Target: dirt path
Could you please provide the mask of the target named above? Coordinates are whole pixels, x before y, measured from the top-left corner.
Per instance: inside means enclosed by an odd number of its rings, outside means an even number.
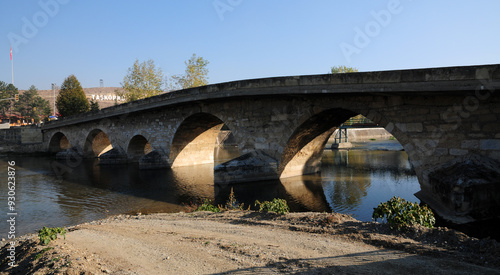
[[[248,274],[253,273],[264,274],[305,272],[309,274],[432,274],[499,274],[498,243],[491,241],[488,252],[480,255],[481,251],[472,251],[473,243],[467,246],[471,239],[461,234],[445,230],[445,238],[437,239],[438,232],[418,230],[413,239],[397,235],[385,226],[358,222],[344,215],[295,213],[281,216],[251,212],[227,212],[219,214],[201,213],[160,214],[140,216],[120,216],[71,228],[65,240],[59,239],[48,246],[55,247],[42,255],[37,263],[29,265],[21,262],[18,271],[31,271],[46,272],[50,270],[68,274],[92,273],[133,274]],[[469,250],[460,252],[460,246],[451,247],[451,243],[456,239]],[[37,253],[41,248],[30,248]]]

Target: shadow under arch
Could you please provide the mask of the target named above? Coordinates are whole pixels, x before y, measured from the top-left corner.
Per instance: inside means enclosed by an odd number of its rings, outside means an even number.
[[[173,138],[170,152],[169,161],[172,168],[177,167],[204,164],[209,164],[214,163],[214,152],[218,135],[224,124],[222,120],[212,114],[206,113],[197,113],[186,118],[179,126]]]
[[[151,152],[152,150],[151,145],[147,139],[143,136],[141,135],[137,135],[133,137],[132,137],[127,148],[127,154],[129,161],[136,162],[143,156]]]
[[[66,136],[62,133],[60,132],[56,132],[51,138],[49,144],[49,153],[57,153],[65,150],[71,148],[71,145],[69,141]]]
[[[84,157],[89,158],[98,157],[107,152],[113,148],[110,141],[108,136],[100,129],[93,129],[87,136],[84,146],[84,152],[83,150]]]
[[[294,176],[315,173],[319,171],[323,151],[326,143],[331,135],[338,126],[348,119],[358,114],[358,113],[348,110],[339,108],[335,108],[324,111],[312,116],[301,124],[293,133],[288,140],[280,161],[280,166],[278,170],[280,178],[284,178]]]

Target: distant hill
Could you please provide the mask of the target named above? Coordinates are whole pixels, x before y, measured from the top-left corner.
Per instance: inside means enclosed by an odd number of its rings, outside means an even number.
[[[116,97],[116,91],[121,91],[124,89],[120,87],[94,87],[92,88],[83,88],[87,98],[89,101],[94,98],[99,104],[101,109],[109,107],[114,106],[116,101],[119,105],[120,104],[125,102],[120,100]],[[52,110],[54,102],[54,94],[52,90],[38,90],[38,94],[43,98],[49,101]],[[56,99],[58,94],[59,90],[56,90],[55,93]],[[21,95],[25,90],[20,90]]]

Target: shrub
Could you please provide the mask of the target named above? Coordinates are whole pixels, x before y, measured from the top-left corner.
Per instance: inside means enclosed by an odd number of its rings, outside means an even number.
[[[259,205],[259,212],[274,212],[280,214],[284,214],[288,213],[290,209],[289,208],[286,201],[287,200],[275,198],[271,201],[258,202],[260,201],[256,200],[255,202],[255,206]]]
[[[433,212],[426,205],[422,206],[414,202],[409,202],[404,199],[398,197],[394,197],[384,203],[380,203],[374,210],[372,217],[375,220],[379,218],[383,220],[385,218],[392,228],[396,227],[399,231],[403,228],[406,229],[411,226],[418,224],[432,229],[435,222],[435,218]]]
[[[197,207],[195,211],[205,211],[216,212],[220,212],[220,208],[212,204],[211,200],[207,199],[204,199],[202,204]]]
[[[234,193],[233,188],[231,188],[231,191],[228,199],[226,202],[224,210],[243,210],[244,206],[244,204],[243,203],[239,203]]]
[[[49,244],[51,240],[53,240],[57,239],[57,235],[59,234],[63,236],[65,239],[66,229],[60,227],[54,228],[50,228],[44,227],[38,232],[38,236],[40,240],[40,241],[43,245],[47,245]]]

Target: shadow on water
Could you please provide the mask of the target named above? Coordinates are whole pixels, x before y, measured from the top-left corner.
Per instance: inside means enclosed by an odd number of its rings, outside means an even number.
[[[289,178],[275,181],[253,182],[242,184],[214,184],[213,165],[202,165],[154,170],[139,170],[137,164],[109,166],[98,166],[95,160],[86,160],[63,175],[62,179],[58,179],[52,165],[56,160],[46,157],[13,157],[8,160],[16,160],[17,174],[17,197],[19,213],[18,229],[22,234],[36,231],[43,226],[65,226],[102,218],[112,214],[133,213],[177,212],[187,209],[182,205],[205,198],[213,199],[216,204],[226,204],[232,187],[238,201],[253,206],[256,199],[261,201],[282,198],[287,200],[292,211],[300,212],[307,211],[329,212],[334,211],[351,214],[359,219],[370,220],[372,208],[382,201],[400,193],[408,193],[411,197],[418,189],[418,182],[411,172],[404,152],[355,151],[324,151],[322,173]],[[230,152],[219,152],[219,162],[232,157]],[[6,204],[6,195],[3,191],[0,195],[0,203]],[[6,159],[0,160],[0,169],[6,170]],[[380,199],[380,194],[391,195],[386,199]],[[5,234],[5,228],[0,226],[0,234]]]

